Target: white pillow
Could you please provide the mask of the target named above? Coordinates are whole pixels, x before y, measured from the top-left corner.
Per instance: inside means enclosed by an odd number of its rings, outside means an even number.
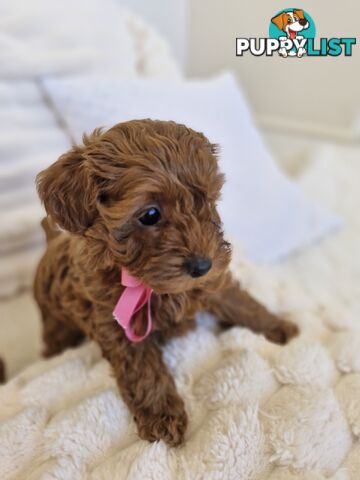
[[[286,256],[328,232],[338,224],[338,219],[320,207],[308,201],[295,184],[285,177],[276,165],[263,143],[260,135],[254,124],[245,100],[234,79],[229,73],[212,80],[204,81],[175,81],[171,82],[135,79],[127,80],[99,77],[78,77],[62,79],[47,79],[42,82],[55,106],[77,141],[81,140],[83,132],[91,132],[95,127],[112,125],[126,120],[148,118],[177,121],[204,133],[211,141],[220,144],[220,165],[227,178],[219,208],[228,236],[240,241],[249,258],[261,262],[271,262]]]

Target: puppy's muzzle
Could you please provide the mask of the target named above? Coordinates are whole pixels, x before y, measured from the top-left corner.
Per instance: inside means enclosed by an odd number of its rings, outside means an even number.
[[[186,271],[190,274],[191,277],[195,278],[200,277],[206,274],[210,270],[212,266],[212,262],[210,259],[203,257],[194,256],[187,261],[184,266],[185,266]]]

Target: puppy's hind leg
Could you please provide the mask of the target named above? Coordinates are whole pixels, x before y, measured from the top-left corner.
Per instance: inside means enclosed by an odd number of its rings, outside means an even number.
[[[47,358],[59,354],[68,348],[77,346],[81,343],[85,336],[82,330],[81,330],[74,325],[57,319],[46,312],[42,312],[43,328],[43,333],[44,349],[42,353],[45,358]]]

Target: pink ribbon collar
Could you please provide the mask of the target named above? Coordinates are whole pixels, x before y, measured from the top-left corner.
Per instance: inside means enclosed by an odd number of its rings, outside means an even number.
[[[152,327],[151,306],[150,301],[153,290],[145,285],[139,280],[128,273],[126,269],[122,268],[121,275],[121,283],[125,288],[118,301],[113,312],[114,318],[123,329],[128,339],[133,342],[140,342],[150,334]],[[140,336],[135,333],[132,327],[132,320],[134,316],[147,302],[147,326],[144,335]]]

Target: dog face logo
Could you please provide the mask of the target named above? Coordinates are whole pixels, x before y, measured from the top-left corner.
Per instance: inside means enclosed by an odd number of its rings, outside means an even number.
[[[291,8],[280,11],[271,19],[269,33],[270,38],[276,38],[280,40],[283,45],[278,52],[280,56],[287,57],[295,57],[293,56],[301,57],[307,54],[306,43],[307,43],[307,39],[315,37],[315,26],[313,21],[309,14],[301,9],[295,8]]]
[[[293,11],[287,12],[283,12],[276,16],[271,19],[271,20],[279,29],[284,31],[290,39],[294,40],[297,36],[299,32],[303,31],[305,29],[309,28],[309,21],[305,18],[303,10],[294,9]]]

